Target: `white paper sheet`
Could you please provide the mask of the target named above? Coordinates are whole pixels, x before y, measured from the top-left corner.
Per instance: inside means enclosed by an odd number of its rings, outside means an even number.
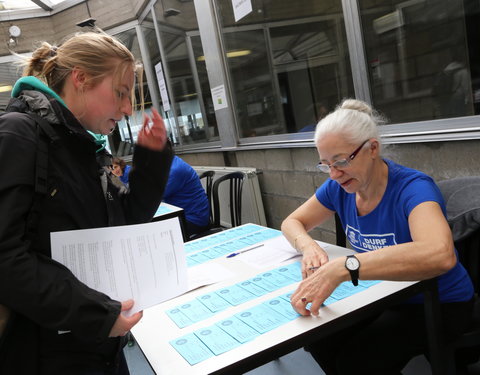
[[[172,219],[144,224],[70,231],[51,233],[52,253],[52,258],[68,267],[77,278],[91,288],[106,294],[111,298],[120,301],[131,299],[135,300],[135,306],[127,313],[132,314],[136,312],[182,294],[187,291],[187,269],[181,229],[177,217]]]
[[[211,262],[207,262],[199,265],[193,266],[188,268],[188,291],[198,288],[198,287],[212,284],[223,281],[227,279],[235,276],[236,275],[225,267],[219,264]]]
[[[290,244],[285,237],[282,235],[263,242],[264,246],[239,254],[235,258],[244,262],[251,266],[258,268],[262,268],[273,267],[280,264],[285,261],[292,258],[302,256]],[[323,249],[327,249],[328,244],[321,242],[319,242]]]
[[[235,23],[236,22],[240,21],[239,20],[247,15],[252,12],[252,4],[251,0],[232,0],[232,5],[234,12]]]

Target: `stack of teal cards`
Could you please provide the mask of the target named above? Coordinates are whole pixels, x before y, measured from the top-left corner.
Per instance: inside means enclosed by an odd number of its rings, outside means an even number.
[[[191,365],[201,362],[213,356],[218,355],[233,349],[269,331],[300,317],[291,305],[290,300],[294,290],[267,300],[208,326],[177,338],[169,342],[184,359]],[[276,268],[239,283],[210,292],[200,296],[193,300],[166,311],[171,320],[181,329],[195,323],[212,317],[217,313],[260,297],[301,280],[301,266],[298,261],[289,265]],[[357,287],[353,286],[351,282],[346,282],[339,285],[323,304],[325,306],[367,289],[381,281],[361,281]]]
[[[267,240],[281,235],[281,231],[264,227],[254,224],[246,224],[240,226],[193,241],[185,243],[184,248],[187,255],[187,266],[192,266],[204,263],[217,258],[222,257],[249,246],[261,243]]]

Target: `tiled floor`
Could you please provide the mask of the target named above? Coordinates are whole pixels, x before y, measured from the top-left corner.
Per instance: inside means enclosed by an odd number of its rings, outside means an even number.
[[[245,374],[251,375],[298,375],[300,368],[302,375],[324,375],[324,373],[308,353],[301,349],[275,360]],[[125,352],[131,375],[155,375],[142,353],[137,344],[125,348]],[[413,359],[403,371],[403,375],[431,375],[430,367],[425,357],[421,356]],[[470,375],[475,375],[480,374],[480,362],[470,367]]]

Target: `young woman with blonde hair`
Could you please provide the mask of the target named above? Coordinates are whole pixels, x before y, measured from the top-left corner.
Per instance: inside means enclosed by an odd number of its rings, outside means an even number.
[[[160,203],[173,157],[162,118],[154,109],[151,119],[146,116],[135,149],[128,193],[122,194],[108,178],[103,167],[111,162],[104,148],[103,135],[109,134],[123,117],[132,113],[132,96],[137,65],[130,51],[116,39],[105,34],[88,32],[75,35],[57,47],[44,42],[27,62],[23,77],[16,82],[6,114],[0,117],[0,211],[4,214],[0,224],[0,303],[10,311],[10,318],[2,336],[0,351],[0,374],[129,374],[122,349],[125,335],[142,317],[142,312],[126,317],[120,312],[132,308],[134,301],[116,301],[84,285],[65,267],[51,259],[50,232],[140,223],[150,221]],[[48,165],[44,186],[45,194],[39,194],[38,177],[42,145],[47,142]]]

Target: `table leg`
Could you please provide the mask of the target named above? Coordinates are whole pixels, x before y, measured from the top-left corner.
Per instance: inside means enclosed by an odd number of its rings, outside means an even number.
[[[440,302],[439,300],[437,278],[423,281],[425,287],[424,292],[425,304],[424,302],[427,335],[430,360],[433,375],[455,375],[455,367],[453,361],[453,357],[448,349],[447,350],[443,335]]]

